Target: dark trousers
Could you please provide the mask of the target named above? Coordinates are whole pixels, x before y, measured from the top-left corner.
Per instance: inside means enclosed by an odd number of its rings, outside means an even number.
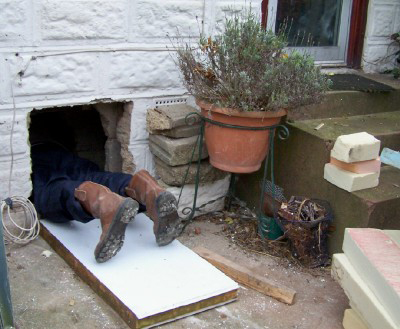
[[[74,191],[79,185],[85,181],[91,181],[108,187],[111,191],[126,197],[125,188],[131,180],[132,176],[124,173],[115,173],[100,171],[97,165],[90,161],[76,156],[60,147],[56,145],[39,145],[32,148],[33,188],[33,198],[35,206],[38,212],[42,217],[55,222],[64,222],[75,220],[86,223],[93,219],[93,216],[84,210],[79,202],[74,196]]]

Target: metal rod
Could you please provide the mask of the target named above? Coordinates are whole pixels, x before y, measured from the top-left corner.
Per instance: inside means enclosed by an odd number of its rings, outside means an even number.
[[[14,328],[14,323],[12,305],[10,289],[8,277],[7,263],[5,249],[3,234],[2,218],[2,214],[0,211],[0,274],[0,322],[1,328],[9,329],[10,328]]]
[[[203,140],[205,125],[204,121],[203,120],[201,125],[200,132],[200,136],[198,145],[199,145],[198,159],[197,164],[197,170],[195,182],[195,187],[194,196],[193,207],[191,215],[189,220],[190,222],[193,218],[195,214],[196,209],[196,205],[200,176],[201,161],[203,144]]]
[[[228,209],[226,210],[230,211],[231,209],[232,202],[235,191],[236,183],[236,173],[231,173],[230,183],[229,187],[228,196],[228,206],[227,204]]]

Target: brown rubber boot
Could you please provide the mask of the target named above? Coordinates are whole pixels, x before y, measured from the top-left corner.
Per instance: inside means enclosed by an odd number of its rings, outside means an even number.
[[[175,197],[171,193],[160,187],[154,178],[145,170],[142,170],[134,174],[126,190],[126,194],[140,203],[146,206],[147,213],[154,223],[153,229],[156,239],[157,244],[161,247],[170,243],[181,233],[183,226],[177,211],[177,202]]]
[[[95,258],[97,262],[101,263],[106,261],[113,257],[122,247],[124,240],[126,226],[136,215],[139,207],[138,203],[130,198],[125,198],[113,192],[105,186],[88,181],[86,181],[76,188],[74,194],[76,199],[78,199],[83,208],[94,217],[100,219],[102,227],[102,233],[99,241],[95,249]]]

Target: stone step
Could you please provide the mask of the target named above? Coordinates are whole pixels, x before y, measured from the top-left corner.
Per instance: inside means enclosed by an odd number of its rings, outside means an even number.
[[[346,229],[343,246],[343,251],[355,269],[362,279],[371,290],[386,310],[399,329],[400,327],[400,315],[399,311],[400,303],[400,247],[384,231],[376,229],[369,229],[352,228]]]
[[[386,310],[368,286],[363,280],[354,268],[344,253],[333,255],[332,270],[332,276],[341,286],[350,300],[350,307],[362,316],[363,320],[367,323],[369,328],[374,329],[396,329],[398,328],[395,323]]]
[[[189,125],[181,126],[168,130],[155,130],[151,133],[153,134],[157,134],[162,135],[173,138],[182,138],[194,136],[199,135],[200,131],[200,126],[199,124],[195,124],[193,125]]]
[[[172,186],[181,186],[187,172],[186,183],[187,184],[194,184],[196,180],[197,168],[197,163],[191,163],[188,173],[187,173],[189,165],[174,166],[170,166],[166,163],[159,159],[160,158],[155,157],[155,166],[156,172],[165,183]],[[208,160],[203,160],[200,165],[199,182],[203,183],[207,182],[211,182],[222,179],[229,174],[214,167],[210,164]]]
[[[389,79],[389,81],[384,81],[379,76],[374,80],[382,80],[379,82],[390,84],[395,90],[390,92],[376,93],[370,93],[355,91],[334,91],[328,92],[324,100],[318,104],[314,104],[298,108],[296,111],[291,111],[288,116],[290,119],[297,120],[340,117],[371,114],[398,110],[398,104],[400,104],[400,82]]]
[[[335,231],[329,236],[330,253],[340,252],[342,246],[345,227],[371,227],[383,229],[400,229],[400,169],[388,166],[382,167],[378,187],[352,192],[345,191],[324,180],[324,165],[330,161],[330,152],[337,137],[343,135],[365,131],[381,140],[381,147],[388,147],[395,150],[400,149],[400,111],[390,112],[345,118],[307,120],[287,124],[290,132],[289,138],[284,141],[276,139],[275,148],[275,173],[276,183],[284,189],[286,198],[295,195],[326,200],[330,202],[335,216],[334,223]],[[262,178],[262,170],[254,174],[240,176],[237,186],[237,193],[239,197],[248,202],[250,206],[258,206],[260,191],[260,182]],[[320,130],[313,129],[321,123],[326,123]]]
[[[175,166],[182,165],[190,163],[192,155],[193,150],[196,146],[196,150],[192,161],[197,161],[199,156],[198,147],[196,143],[199,136],[195,136],[184,138],[175,139],[160,135],[149,135],[149,146],[152,153],[157,157],[167,164],[171,166]],[[204,159],[208,157],[208,154],[205,143],[203,143],[202,155],[201,158]]]
[[[178,105],[162,106],[148,110],[146,118],[147,125],[147,129],[150,134],[157,134],[158,131],[162,131],[169,130],[179,127],[188,125],[186,121],[187,115],[194,112],[199,112],[195,108],[185,104],[176,104]],[[191,117],[190,123],[193,124],[199,122],[199,118],[195,115]]]
[[[400,111],[394,111],[392,112],[388,112],[339,118],[330,118],[306,120],[289,123],[289,126],[298,129],[326,142],[327,144],[334,143],[339,136],[362,132],[366,132],[374,136],[381,141],[381,148],[386,147],[396,150],[400,145]],[[314,130],[319,124],[324,124],[324,126],[318,130]]]

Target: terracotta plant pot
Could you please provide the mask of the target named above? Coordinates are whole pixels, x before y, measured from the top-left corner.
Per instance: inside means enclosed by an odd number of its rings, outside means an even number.
[[[260,167],[269,149],[270,130],[247,130],[223,127],[206,122],[205,127],[205,139],[210,159],[210,162],[213,166],[222,170],[234,173],[249,173],[257,171]],[[212,120],[219,122],[233,125],[253,127],[271,126],[279,124],[282,117],[287,114],[285,110],[281,110],[273,112],[241,112],[233,109],[225,108],[219,108],[213,105],[201,101],[197,101],[203,116]]]

